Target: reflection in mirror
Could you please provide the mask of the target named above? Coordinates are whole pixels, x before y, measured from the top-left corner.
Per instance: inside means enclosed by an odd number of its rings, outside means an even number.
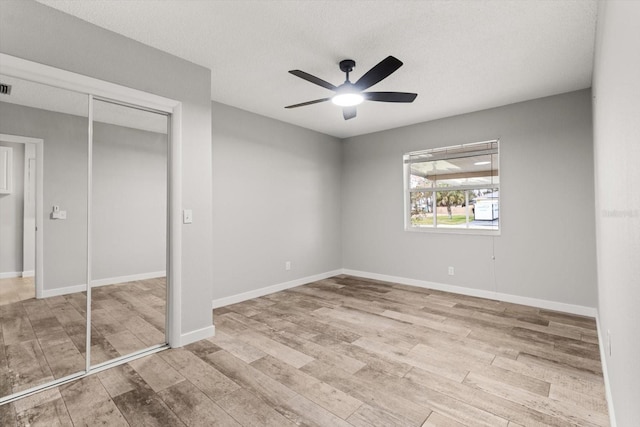
[[[0,75],[0,82],[11,86],[11,93],[0,95],[0,134],[6,135],[0,145],[9,148],[12,178],[12,190],[0,194],[0,327],[0,396],[5,396],[80,372],[85,370],[86,325],[87,227],[88,96],[74,92]],[[36,232],[36,223],[43,224]],[[37,182],[45,183],[40,189]],[[34,138],[43,141],[36,144]]]
[[[92,338],[91,365],[94,366],[112,359],[165,343],[166,289],[167,169],[168,119],[166,115],[103,101],[95,99],[93,106],[93,132],[91,226],[92,234],[91,261],[91,314]]]

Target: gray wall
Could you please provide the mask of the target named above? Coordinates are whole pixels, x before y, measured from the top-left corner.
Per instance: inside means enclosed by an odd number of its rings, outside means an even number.
[[[96,122],[94,126],[93,183],[93,217],[92,278],[96,280],[165,271],[166,215],[166,135]],[[87,199],[87,118],[0,102],[0,133],[42,138],[44,142],[43,156],[44,172],[44,248],[43,289],[49,291],[86,283]],[[67,211],[67,220],[52,220],[49,215],[54,204]],[[19,233],[19,254],[22,259],[22,229]],[[23,163],[19,163],[20,187],[23,180]],[[18,210],[22,216],[22,199]]]
[[[159,273],[165,270],[166,259],[167,159],[167,135],[101,123],[94,123],[92,217],[93,232],[92,236],[93,248],[92,279],[96,280],[151,273]]]
[[[43,289],[48,290],[86,284],[87,200],[87,145],[88,123],[87,118],[58,113],[4,103],[0,104],[0,115],[3,119],[0,125],[0,133],[10,134],[43,139],[44,218],[43,231],[44,246],[43,261]],[[49,215],[53,205],[58,205],[63,210],[67,210],[67,220],[51,220]]]
[[[11,147],[13,150],[13,190],[11,194],[0,194],[0,274],[5,273],[17,273],[23,271],[23,236],[24,170],[24,158],[25,148],[24,144],[4,142],[0,142],[0,146]],[[0,127],[5,119],[1,115]],[[0,134],[4,133],[0,128]]]
[[[602,341],[607,349],[607,331],[611,331],[611,355],[605,350],[611,394],[618,426],[640,426],[640,331],[640,213],[640,168],[640,67],[640,2],[600,2],[598,22],[594,79],[594,132],[596,189],[596,213],[599,313]]]
[[[341,142],[335,138],[214,102],[212,106],[213,127],[214,245],[214,299],[225,297],[341,268],[340,210],[341,174]],[[285,261],[291,261],[292,270],[285,271]]]
[[[590,91],[584,90],[347,139],[344,143],[342,207],[343,266],[349,269],[458,286],[590,307],[596,307],[595,246],[593,203],[593,168]],[[411,232],[403,231],[403,154],[415,150],[487,140],[500,137],[501,236],[493,236]],[[455,266],[455,276],[447,276],[447,266]],[[495,263],[490,259],[495,251]]]
[[[211,70],[196,65],[32,1],[0,1],[0,52],[174,99],[182,102],[182,192],[183,206],[193,210],[194,223],[183,227],[181,272],[182,276],[181,312],[183,334],[211,326],[211,303],[213,275],[211,260],[213,256],[212,244],[211,103]]]

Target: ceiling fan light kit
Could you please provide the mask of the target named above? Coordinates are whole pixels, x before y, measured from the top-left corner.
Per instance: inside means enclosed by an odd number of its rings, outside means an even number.
[[[404,64],[393,56],[388,56],[362,76],[356,83],[350,83],[349,76],[355,66],[355,61],[350,59],[339,62],[340,70],[346,74],[345,82],[341,86],[336,86],[317,77],[300,70],[291,70],[289,73],[315,84],[336,92],[334,96],[287,106],[284,108],[291,109],[323,102],[331,100],[336,105],[343,107],[343,116],[346,121],[356,117],[356,106],[365,100],[381,102],[410,103],[417,97],[417,93],[395,92],[362,92],[376,84],[390,75]]]
[[[331,99],[332,103],[339,106],[346,107],[351,106],[355,106],[360,104],[364,101],[364,97],[360,93],[354,92],[350,93],[348,92],[346,93],[342,93],[334,95]]]

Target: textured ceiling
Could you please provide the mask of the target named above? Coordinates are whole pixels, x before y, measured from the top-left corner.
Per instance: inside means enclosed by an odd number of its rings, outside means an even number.
[[[565,0],[313,1],[211,1],[197,0],[93,1],[38,0],[45,4],[105,28],[208,68],[212,70],[212,100],[342,138],[435,119],[589,87],[591,83],[597,0]],[[300,69],[337,85],[345,80],[337,65],[341,59],[354,59],[357,64],[351,78],[352,82],[389,54],[404,62],[404,66],[370,90],[418,92],[418,97],[413,104],[366,102],[358,107],[358,117],[345,122],[339,107],[327,102],[287,111],[283,106],[329,96],[333,92],[288,74],[287,70]]]

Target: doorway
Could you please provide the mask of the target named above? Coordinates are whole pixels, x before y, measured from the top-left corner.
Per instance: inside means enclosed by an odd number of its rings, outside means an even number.
[[[36,246],[36,215],[38,163],[37,152],[42,150],[42,139],[22,136],[0,134],[0,174],[4,183],[0,186],[0,216],[3,220],[3,226],[0,233],[0,305],[33,298],[35,294]]]

